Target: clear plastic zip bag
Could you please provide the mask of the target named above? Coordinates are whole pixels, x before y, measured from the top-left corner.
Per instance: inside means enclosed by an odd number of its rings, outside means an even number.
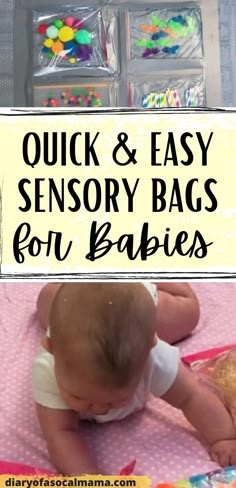
[[[35,107],[56,108],[60,107],[67,108],[89,108],[112,107],[117,106],[117,93],[118,87],[115,82],[104,82],[93,80],[81,83],[74,83],[47,85],[35,85],[33,91],[33,104]]]
[[[174,6],[172,1],[172,7],[164,8],[148,8],[140,10],[129,9],[127,12],[127,18],[126,22],[127,26],[128,54],[129,59],[170,59],[203,59],[203,53],[202,24],[201,9],[197,6],[188,8],[183,6],[183,7]]]
[[[33,74],[36,76],[54,74],[60,72],[62,73],[68,70],[79,71],[80,76],[102,76],[111,75],[119,72],[119,65],[117,48],[118,36],[118,12],[108,7],[103,9],[89,6],[85,7],[65,6],[54,7],[54,10],[33,11],[33,42],[34,46],[33,55]]]
[[[230,467],[222,469],[220,468],[216,470],[206,473],[194,475],[187,479],[181,479],[180,481],[172,483],[158,483],[155,488],[236,488],[236,467]]]
[[[196,375],[198,379],[211,388],[218,394],[231,414],[236,426],[236,344],[227,346],[214,349],[200,353],[184,358],[184,362],[190,365],[191,369]]]
[[[130,78],[128,89],[128,102],[129,106],[137,108],[154,108],[185,107],[201,107],[206,105],[206,100],[204,84],[204,76],[202,71],[196,70],[195,72],[191,70],[186,70],[188,71],[178,73],[178,72],[159,73],[159,74],[155,76]]]

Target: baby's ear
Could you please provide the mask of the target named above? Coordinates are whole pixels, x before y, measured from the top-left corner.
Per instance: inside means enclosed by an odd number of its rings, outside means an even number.
[[[41,341],[41,343],[42,347],[48,351],[48,352],[52,354],[52,346],[50,337],[45,336]]]

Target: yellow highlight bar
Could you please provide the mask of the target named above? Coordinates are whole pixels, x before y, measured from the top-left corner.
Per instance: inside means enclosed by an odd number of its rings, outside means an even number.
[[[101,476],[103,475],[95,476],[67,477],[55,476],[26,476],[0,475],[0,488],[9,488],[20,487],[24,488],[47,487],[67,487],[84,488],[88,487],[101,488],[105,487],[140,488],[150,488],[151,481],[148,477],[144,476]]]

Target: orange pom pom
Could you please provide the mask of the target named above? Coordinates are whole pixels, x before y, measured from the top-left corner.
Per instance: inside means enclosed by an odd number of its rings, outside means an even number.
[[[158,31],[158,27],[153,25],[149,25],[143,24],[141,26],[140,24],[140,29],[144,31],[144,32],[149,34],[154,33]]]

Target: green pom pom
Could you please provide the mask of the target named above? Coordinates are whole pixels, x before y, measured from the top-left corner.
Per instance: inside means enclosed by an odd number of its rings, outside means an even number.
[[[182,38],[186,37],[188,35],[188,31],[186,27],[183,26],[182,28],[178,33],[179,37]]]
[[[156,41],[157,46],[162,47],[168,47],[173,43],[172,39],[167,37],[168,38],[161,38]]]
[[[151,20],[154,26],[156,26],[162,29],[166,27],[167,26],[166,22],[163,21],[156,16],[154,15],[152,15],[151,18]]]
[[[168,22],[168,24],[169,28],[175,32],[178,32],[179,35],[179,33],[183,28],[183,27],[180,23],[176,22],[172,19]]]
[[[162,20],[159,24],[159,28],[162,29],[166,28],[167,27],[167,23],[163,21]]]
[[[62,28],[64,24],[63,23],[60,19],[56,19],[53,23],[56,28],[58,29]]]
[[[136,45],[138,47],[147,47],[148,40],[144,39],[142,39],[138,41],[137,40]]]
[[[147,41],[146,47],[150,49],[154,48],[155,46],[155,42],[153,41]]]
[[[156,16],[152,15],[151,18],[151,22],[152,20],[153,25],[158,27],[159,25],[160,19]]]
[[[192,17],[188,16],[186,16],[187,28],[188,33],[193,33],[194,31],[195,26],[194,25],[194,19]]]

